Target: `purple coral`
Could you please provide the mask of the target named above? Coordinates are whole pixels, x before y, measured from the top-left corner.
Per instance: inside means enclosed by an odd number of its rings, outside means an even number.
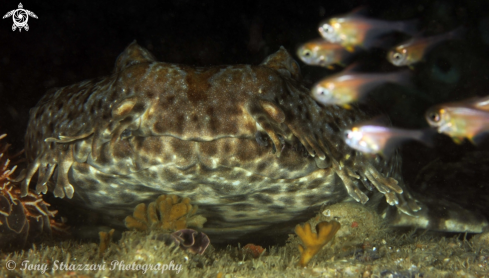
[[[183,250],[187,250],[194,254],[198,254],[202,255],[210,244],[210,240],[206,234],[192,229],[182,229],[171,234],[172,237],[176,244],[180,246]]]

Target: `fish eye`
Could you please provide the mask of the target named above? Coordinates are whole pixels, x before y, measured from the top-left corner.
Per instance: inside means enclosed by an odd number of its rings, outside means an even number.
[[[437,112],[431,112],[430,114],[429,112],[428,118],[433,122],[439,122],[441,118],[439,113]]]
[[[318,95],[323,96],[325,96],[329,95],[329,90],[328,90],[324,88],[319,88],[318,91]]]
[[[329,101],[331,97],[331,93],[328,89],[321,86],[317,86],[313,89],[313,93],[314,97],[315,98],[321,102],[327,102]]]
[[[303,52],[303,56],[308,57],[312,56],[311,55],[311,51],[309,50],[304,50]]]
[[[393,54],[393,58],[396,60],[400,60],[402,57],[403,56],[399,53],[397,52]]]
[[[333,31],[333,29],[331,25],[327,24],[323,24],[322,28],[325,32],[330,33],[334,32]]]

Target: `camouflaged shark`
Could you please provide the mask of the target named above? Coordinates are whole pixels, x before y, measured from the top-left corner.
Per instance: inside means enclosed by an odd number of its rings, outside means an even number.
[[[199,213],[208,218],[204,231],[228,239],[263,230],[272,231],[282,223],[296,223],[310,219],[323,205],[356,200],[364,204],[385,205],[382,213],[393,225],[417,227],[456,232],[480,232],[487,224],[486,220],[455,205],[438,202],[409,193],[400,176],[400,157],[396,154],[389,159],[361,154],[344,144],[341,131],[357,122],[368,118],[368,114],[357,107],[346,109],[336,106],[321,107],[310,97],[309,90],[301,84],[300,68],[283,47],[259,65],[244,65],[197,67],[159,62],[146,50],[133,41],[117,58],[114,72],[106,78],[86,81],[48,92],[30,112],[30,119],[25,138],[28,166],[22,188],[25,195],[32,180],[36,180],[36,191],[46,193],[49,189],[57,197],[71,199],[72,206],[85,208],[105,216],[112,225],[122,226],[124,217],[131,214],[137,204],[152,201],[161,194],[173,194],[190,199],[199,206]]]

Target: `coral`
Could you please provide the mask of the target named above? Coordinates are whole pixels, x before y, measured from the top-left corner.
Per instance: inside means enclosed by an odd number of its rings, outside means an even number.
[[[305,267],[315,254],[317,254],[334,236],[341,226],[339,222],[333,221],[329,222],[325,221],[317,224],[316,229],[317,233],[313,233],[309,221],[303,225],[305,226],[297,225],[295,229],[295,233],[299,236],[304,244],[298,246],[301,256],[299,263],[301,266]]]
[[[108,232],[102,232],[104,231],[99,232],[100,239],[99,250],[99,257],[103,257],[104,252],[107,250],[112,240],[113,235],[115,231],[116,230],[112,229]]]
[[[21,197],[20,185],[12,181],[11,177],[18,166],[14,166],[9,170],[10,162],[10,158],[15,157],[7,155],[7,150],[10,144],[0,145],[0,250],[11,249],[18,249],[23,248],[26,244],[43,235],[52,235],[52,229],[65,233],[63,224],[55,222],[54,218],[57,211],[52,211],[48,210],[49,204],[42,199],[42,196],[32,191],[28,192],[27,196]],[[0,140],[6,137],[5,133],[4,135],[0,135]]]
[[[190,205],[190,198],[181,198],[175,195],[161,195],[155,202],[151,202],[147,207],[144,203],[137,205],[132,216],[127,216],[125,220],[125,224],[127,228],[143,231],[157,230],[174,231],[185,229],[189,226],[197,228],[202,228],[207,219],[200,215],[195,215],[198,207]]]
[[[258,258],[261,254],[265,252],[265,249],[262,247],[258,245],[252,244],[246,244],[242,249],[243,253],[249,254],[254,258]]]
[[[194,254],[198,254],[202,255],[210,244],[210,240],[206,234],[201,232],[196,231],[191,229],[183,229],[170,234],[178,246],[179,245],[182,249]]]

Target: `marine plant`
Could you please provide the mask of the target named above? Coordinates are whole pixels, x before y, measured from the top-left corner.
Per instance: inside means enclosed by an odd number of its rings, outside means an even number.
[[[113,235],[115,231],[115,229],[112,229],[108,232],[100,231],[99,234],[100,241],[99,248],[99,257],[103,257],[104,254],[107,249],[108,249],[113,237]]]
[[[299,237],[302,240],[303,244],[298,246],[301,256],[299,263],[300,266],[305,267],[314,256],[329,242],[330,242],[340,228],[341,226],[339,222],[333,220],[329,222],[325,221],[321,222],[316,225],[316,233],[313,233],[309,222],[305,223],[302,227],[300,224],[295,227],[295,232]]]
[[[127,228],[142,231],[158,230],[171,231],[176,231],[185,229],[188,227],[202,228],[207,219],[200,215],[196,215],[198,207],[190,204],[190,198],[181,198],[175,195],[161,195],[153,202],[146,206],[146,204],[142,203],[136,206],[133,213],[133,216],[127,216],[125,219],[125,224]]]

